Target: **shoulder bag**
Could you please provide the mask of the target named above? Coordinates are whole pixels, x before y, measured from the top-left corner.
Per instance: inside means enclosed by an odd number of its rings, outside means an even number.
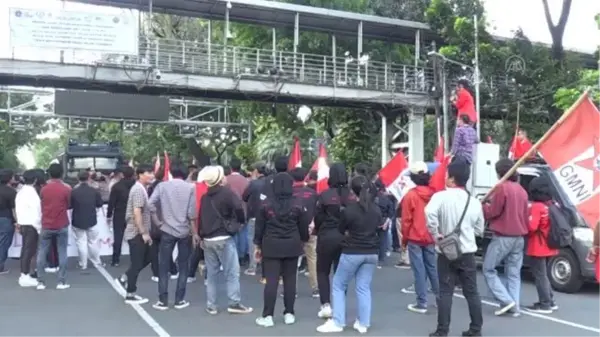
[[[471,197],[470,193],[466,192],[468,196],[467,201],[461,216],[455,229],[449,234],[438,241],[438,247],[441,253],[450,261],[454,261],[458,259],[462,256],[462,250],[461,252],[460,242],[461,226],[465,216],[470,203]]]
[[[241,228],[241,224],[236,221],[238,220],[230,219],[226,219],[224,218],[216,207],[211,198],[210,203],[210,204],[222,225],[225,229],[227,233],[233,236],[234,235],[238,233]]]

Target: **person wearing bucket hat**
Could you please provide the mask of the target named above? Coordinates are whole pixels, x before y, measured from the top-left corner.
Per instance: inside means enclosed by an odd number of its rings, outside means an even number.
[[[218,314],[217,303],[217,290],[218,274],[222,266],[229,299],[228,313],[243,314],[252,312],[252,308],[242,305],[241,300],[239,275],[240,268],[237,249],[233,236],[239,231],[241,224],[245,223],[245,214],[241,199],[230,189],[224,186],[226,180],[223,166],[208,166],[203,169],[200,177],[208,187],[207,193],[201,197],[199,216],[199,234],[203,242],[207,280],[206,279],[207,302],[206,311],[212,315]]]

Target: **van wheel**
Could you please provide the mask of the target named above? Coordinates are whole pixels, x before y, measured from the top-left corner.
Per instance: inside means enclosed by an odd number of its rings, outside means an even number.
[[[547,268],[549,280],[554,290],[566,293],[575,293],[580,290],[584,282],[583,278],[581,276],[581,272],[579,263],[576,257],[570,249],[561,249],[558,254],[549,260]]]

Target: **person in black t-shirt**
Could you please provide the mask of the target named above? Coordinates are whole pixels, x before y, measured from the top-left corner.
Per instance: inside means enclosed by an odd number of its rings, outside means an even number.
[[[317,328],[317,331],[324,333],[337,333],[342,332],[345,325],[345,298],[349,283],[354,279],[357,299],[357,318],[353,328],[360,333],[366,333],[370,325],[372,299],[371,294],[371,288],[372,278],[378,262],[379,240],[378,231],[384,221],[378,206],[374,201],[377,191],[374,185],[368,181],[366,177],[358,175],[352,180],[351,185],[352,190],[358,197],[358,202],[347,203],[340,215],[339,230],[345,233],[341,243],[342,251],[338,267],[334,273],[332,295],[333,317]]]

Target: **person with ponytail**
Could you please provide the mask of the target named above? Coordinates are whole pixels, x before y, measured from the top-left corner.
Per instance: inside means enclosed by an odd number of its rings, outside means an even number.
[[[335,163],[330,166],[328,184],[329,188],[320,194],[317,203],[314,221],[314,232],[317,236],[317,243],[316,247],[317,257],[317,281],[321,306],[317,317],[324,318],[331,318],[332,312],[330,301],[330,290],[331,288],[329,276],[333,265],[334,272],[337,267],[341,251],[341,244],[343,237],[340,227],[341,211],[349,202],[355,199],[348,187],[348,177],[345,166],[340,163]]]
[[[291,324],[295,323],[294,308],[296,295],[297,267],[298,259],[303,253],[303,244],[309,240],[309,234],[308,227],[312,217],[307,211],[301,198],[293,196],[293,178],[287,173],[277,173],[273,178],[271,185],[273,194],[271,198],[267,199],[257,214],[254,235],[255,252],[257,260],[262,259],[263,272],[266,279],[263,298],[264,304],[262,316],[256,319],[256,324],[265,327],[270,327],[274,325],[273,317],[277,294],[278,282],[281,275],[283,281],[284,317],[285,324]]]
[[[340,232],[345,233],[341,243],[342,251],[338,267],[334,274],[332,295],[333,317],[317,328],[317,332],[328,333],[337,333],[342,332],[346,324],[346,293],[350,282],[354,279],[357,299],[357,319],[353,325],[354,329],[361,333],[366,333],[370,325],[372,300],[371,293],[372,278],[378,262],[379,240],[378,231],[385,221],[378,206],[374,201],[377,194],[377,188],[363,176],[356,176],[351,183],[352,192],[358,196],[358,202],[349,202],[341,212],[339,227]]]

